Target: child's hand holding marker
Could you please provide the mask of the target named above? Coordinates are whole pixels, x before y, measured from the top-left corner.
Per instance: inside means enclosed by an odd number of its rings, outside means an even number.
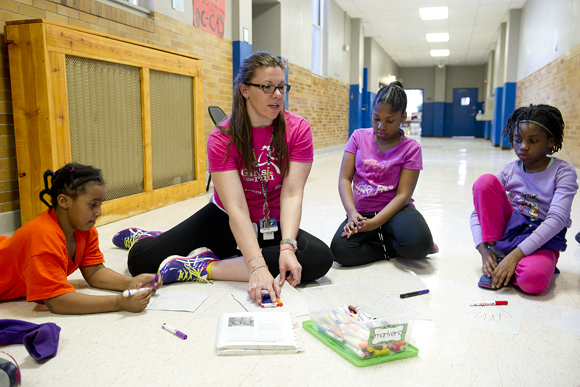
[[[126,287],[126,289],[133,290],[143,288],[151,288],[153,292],[160,288],[161,284],[161,280],[158,274],[153,274],[145,273],[131,278]]]
[[[161,281],[158,274],[143,274],[132,278],[132,286],[136,287],[125,290],[122,294],[123,298],[121,302],[121,309],[135,312],[139,312],[145,309],[149,302],[151,297],[161,285]],[[149,285],[149,287],[141,287],[144,285]]]

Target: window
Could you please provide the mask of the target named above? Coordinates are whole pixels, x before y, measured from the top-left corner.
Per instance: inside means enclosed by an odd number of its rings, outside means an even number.
[[[138,15],[148,17],[150,16],[152,5],[153,3],[149,0],[100,0],[102,2],[127,11],[132,12]]]
[[[461,100],[461,106],[469,106],[470,104],[470,97],[462,97]]]
[[[311,71],[320,75],[323,75],[323,9],[323,4],[324,0],[311,0],[312,45],[311,52]]]

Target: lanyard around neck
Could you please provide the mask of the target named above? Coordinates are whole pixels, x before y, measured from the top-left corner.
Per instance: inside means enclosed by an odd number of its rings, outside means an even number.
[[[268,206],[267,196],[267,192],[270,175],[271,156],[272,152],[273,138],[273,132],[272,134],[270,144],[268,149],[267,164],[265,182],[263,181],[261,173],[255,151],[253,147],[252,148],[254,156],[254,164],[257,172],[261,187],[264,198],[263,213],[265,219],[269,220],[270,218],[269,216],[270,212]]]

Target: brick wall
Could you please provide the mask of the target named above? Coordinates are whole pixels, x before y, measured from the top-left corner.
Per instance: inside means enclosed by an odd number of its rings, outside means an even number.
[[[317,149],[346,143],[348,139],[349,123],[349,96],[350,86],[346,84],[331,78],[324,79],[314,75],[309,70],[294,64],[289,63],[289,82],[292,86],[289,97],[289,110],[307,119],[312,126],[314,139],[314,148]]]
[[[177,20],[155,12],[148,18],[93,0],[0,0],[0,213],[19,209],[17,175],[9,68],[8,51],[4,36],[5,21],[40,18],[128,39],[201,57],[203,64],[204,81],[205,127],[207,136],[214,126],[207,112],[207,105],[219,105],[228,115],[231,109],[232,67],[232,43]]]
[[[555,155],[573,164],[576,168],[580,168],[580,44],[560,57],[517,83],[516,107],[525,106],[531,104],[547,104],[557,107],[562,113],[565,124],[564,139],[562,150]]]

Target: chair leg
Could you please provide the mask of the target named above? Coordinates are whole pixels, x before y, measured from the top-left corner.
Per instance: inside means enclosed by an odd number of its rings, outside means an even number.
[[[211,181],[211,174],[210,172],[208,179],[206,187],[206,192],[210,190],[209,189]]]

